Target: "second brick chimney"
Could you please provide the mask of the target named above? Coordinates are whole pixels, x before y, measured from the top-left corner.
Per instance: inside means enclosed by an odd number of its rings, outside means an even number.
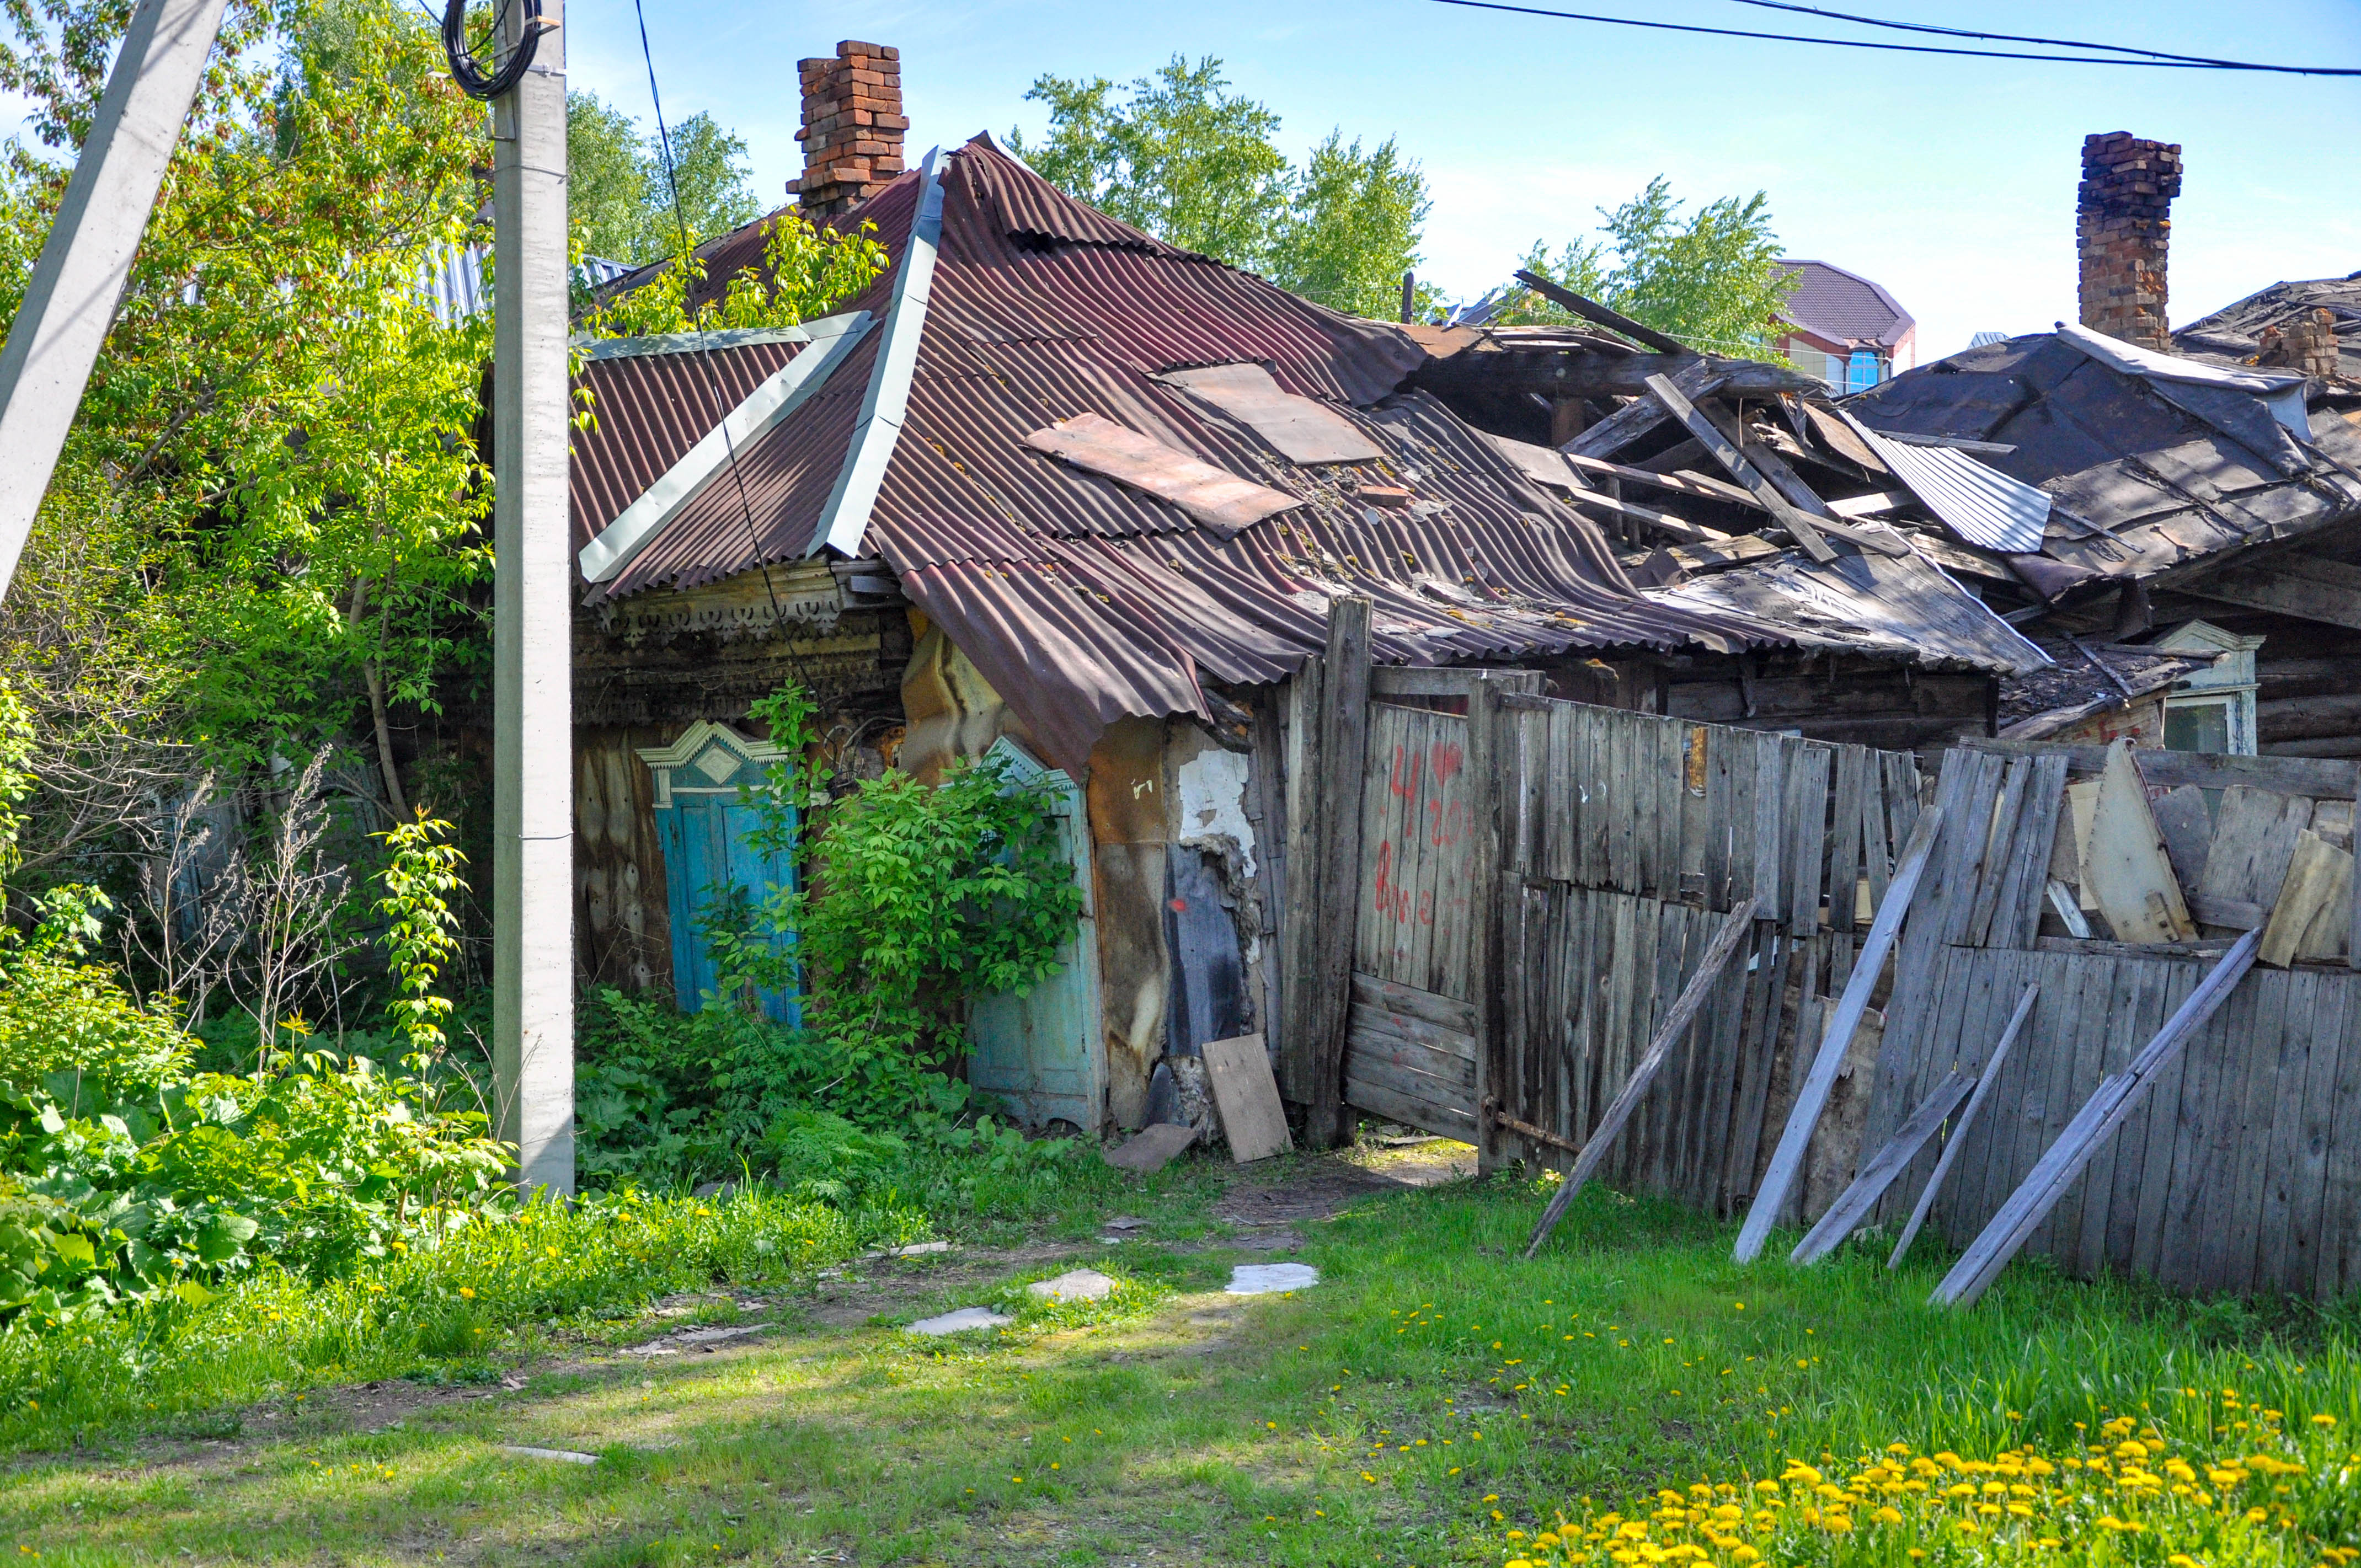
[[[835,58],[808,58],[798,62],[803,114],[804,174],[788,184],[806,217],[818,224],[872,194],[903,171],[904,136],[908,123],[903,114],[897,49],[849,39],[839,43]]]
[[[2167,267],[2170,202],[2180,192],[2181,148],[2118,132],[2086,137],[2082,150],[2082,173],[2077,204],[2080,321],[2086,327],[2153,350],[2169,351]]]

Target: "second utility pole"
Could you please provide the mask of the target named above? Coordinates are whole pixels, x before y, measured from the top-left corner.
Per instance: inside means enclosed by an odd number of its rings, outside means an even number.
[[[511,91],[493,100],[495,243],[494,1008],[494,1058],[500,1135],[518,1147],[518,1182],[524,1191],[567,1197],[575,1189],[573,1131],[572,781],[567,412],[569,305],[566,110],[563,0],[543,0],[543,31],[534,60]],[[527,7],[505,5],[503,52],[522,47]]]

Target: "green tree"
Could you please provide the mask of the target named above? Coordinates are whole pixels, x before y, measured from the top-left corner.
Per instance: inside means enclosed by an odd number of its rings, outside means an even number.
[[[397,810],[403,795],[389,742],[390,709],[431,713],[485,652],[476,588],[487,567],[483,476],[472,442],[489,321],[439,321],[421,277],[437,253],[488,237],[473,218],[482,196],[472,170],[489,159],[483,112],[451,86],[433,26],[389,0],[291,0],[274,12],[236,6],[144,235],[121,306],[44,501],[16,587],[0,609],[0,666],[34,712],[40,790],[27,836],[28,858],[71,861],[213,772],[229,787],[262,779],[347,733],[368,738]],[[0,317],[12,315],[61,193],[126,8],[115,0],[43,0],[8,12],[0,75],[29,97],[38,140],[12,144],[0,176]]]
[[[1038,143],[1012,129],[1009,147],[1051,183],[1104,212],[1180,247],[1268,277],[1282,286],[1339,311],[1390,318],[1399,313],[1400,276],[1413,269],[1429,202],[1423,170],[1389,138],[1370,150],[1335,129],[1298,169],[1277,148],[1280,118],[1264,104],[1231,93],[1219,59],[1205,57],[1193,65],[1178,54],[1152,77],[1138,78],[1123,90],[1109,79],[1037,78],[1027,98],[1049,105],[1049,129]]]
[[[638,266],[677,253],[684,222],[692,245],[751,222],[763,211],[750,184],[747,144],[703,112],[671,127],[672,179],[667,180],[662,138],[643,132],[637,121],[587,92],[568,95],[569,208],[583,247],[589,254]]]
[[[1599,240],[1570,240],[1553,258],[1545,242],[1537,240],[1520,265],[1702,351],[1775,359],[1773,322],[1793,285],[1793,275],[1777,264],[1781,252],[1764,193],[1715,200],[1685,219],[1666,180],[1659,175],[1633,198],[1615,209],[1598,209],[1603,221]],[[1500,319],[1504,324],[1568,323],[1580,319],[1529,291]]]
[[[643,237],[648,201],[648,180],[638,126],[632,119],[589,93],[577,92],[567,94],[568,214],[584,248],[590,254],[614,260],[630,261],[637,258]]]

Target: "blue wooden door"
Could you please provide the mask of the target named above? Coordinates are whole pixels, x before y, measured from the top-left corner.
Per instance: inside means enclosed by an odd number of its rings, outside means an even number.
[[[971,1012],[970,1085],[1003,1100],[1021,1124],[1037,1128],[1060,1120],[1094,1136],[1104,1119],[1105,1072],[1086,807],[1082,791],[1065,773],[1048,769],[1004,737],[987,754],[986,762],[1002,759],[1013,777],[1047,782],[1055,791],[1053,816],[1060,846],[1083,897],[1083,912],[1076,931],[1058,955],[1060,968],[1022,997],[1006,992],[980,1000]]]
[[[734,889],[753,904],[764,900],[773,885],[793,885],[792,866],[784,856],[765,856],[748,841],[757,824],[757,817],[734,793],[675,791],[670,808],[657,811],[664,858],[676,1003],[685,1011],[697,1011],[720,987],[719,967],[701,929],[700,916],[714,900]],[[793,1025],[800,1022],[799,1000],[792,993],[763,992],[760,997],[763,1012],[775,1021]]]

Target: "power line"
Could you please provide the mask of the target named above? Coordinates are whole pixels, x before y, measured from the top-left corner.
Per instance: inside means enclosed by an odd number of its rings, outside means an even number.
[[[1988,41],[2019,42],[2070,49],[2094,49],[2139,56],[2151,60],[2218,68],[2291,73],[2351,74],[2323,70],[2315,72],[2310,68],[2249,63],[2109,43],[2000,33],[1889,20],[1777,0],[1734,0],[1738,4],[1896,30]]]
[[[2361,77],[2361,68],[2307,67],[2170,58],[2125,58],[2114,55],[2067,55],[1956,48],[1795,35],[1556,10],[1495,0],[1433,0],[1438,4],[1504,13],[1686,34],[1809,44],[1865,50],[1943,56],[2168,69],[2238,71],[2333,77]]]
[[[790,644],[789,630],[773,582],[731,434],[728,425],[729,408],[712,364],[709,338],[699,327],[697,356],[705,375],[719,430],[724,440],[726,464],[734,483],[755,565],[762,573],[782,648],[800,679],[802,671]],[[676,177],[675,164],[661,100],[641,0],[633,0],[667,186],[681,245],[680,258],[674,265],[682,268],[682,297],[685,312],[689,302],[687,268],[693,250]]]

